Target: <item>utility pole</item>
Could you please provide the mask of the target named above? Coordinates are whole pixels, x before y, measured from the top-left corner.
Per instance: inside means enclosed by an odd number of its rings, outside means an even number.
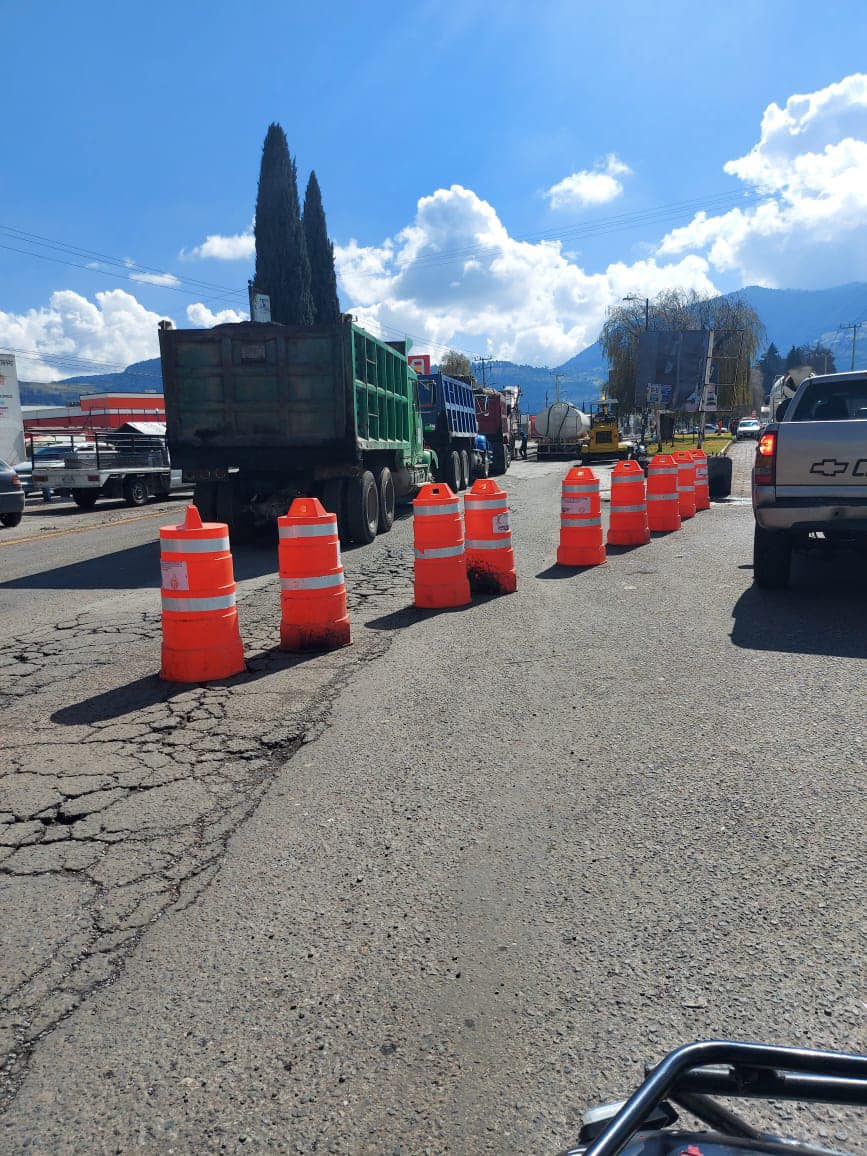
[[[857,330],[864,325],[864,321],[857,321],[846,325],[840,325],[838,330],[844,331],[852,328],[852,342],[851,369],[853,372],[855,368],[856,344]]]
[[[479,356],[477,359],[481,366],[482,378],[482,385],[484,389],[486,386],[486,363],[492,362],[492,357]]]

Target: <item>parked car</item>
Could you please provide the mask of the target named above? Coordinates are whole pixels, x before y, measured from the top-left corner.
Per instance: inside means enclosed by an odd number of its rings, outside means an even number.
[[[25,504],[25,496],[22,484],[17,474],[11,465],[0,459],[0,524],[6,527],[15,527],[21,522]]]
[[[758,439],[761,429],[761,424],[756,418],[743,418],[738,423],[735,437],[739,440],[749,438]]]
[[[704,431],[705,435],[716,435],[718,432],[718,426],[715,424],[707,423],[704,427]]]
[[[18,463],[15,463],[13,467],[21,482],[25,495],[29,495],[41,489],[44,496],[51,492],[33,483],[32,476],[34,467],[62,466],[66,455],[72,452],[69,445],[59,444],[39,447],[35,450],[33,459],[28,458]]]

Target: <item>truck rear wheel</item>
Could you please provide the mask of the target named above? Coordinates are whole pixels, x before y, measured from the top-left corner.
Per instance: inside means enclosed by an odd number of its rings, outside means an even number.
[[[251,541],[255,535],[255,528],[249,516],[244,513],[237,485],[231,480],[216,484],[215,491],[215,512],[217,521],[226,523],[233,543],[238,544]]]
[[[461,469],[461,488],[466,489],[471,483],[471,473],[469,455],[465,449],[460,451]]]
[[[91,509],[95,506],[97,498],[97,490],[73,490],[72,493],[73,500],[78,507],[85,510]]]
[[[500,475],[505,473],[508,467],[507,456],[507,449],[504,443],[499,443],[494,445],[493,450],[493,474]]]
[[[376,537],[379,521],[379,495],[373,474],[366,469],[360,476],[349,479],[346,486],[346,512],[349,534],[352,541],[362,544],[372,543]]]
[[[339,538],[344,542],[348,540],[348,531],[346,523],[346,485],[344,477],[328,478],[324,483],[322,491],[322,502],[327,511],[336,515]]]
[[[460,484],[461,480],[461,472],[460,455],[455,451],[447,452],[443,456],[443,480],[450,488],[453,492],[457,494],[461,488]]]
[[[212,522],[217,520],[216,499],[217,484],[209,481],[197,481],[194,486],[193,503],[198,510],[203,522]]]
[[[143,479],[137,478],[126,478],[123,484],[123,493],[124,499],[127,505],[133,507],[139,507],[147,504],[149,497],[149,493],[147,484]]]
[[[783,532],[768,532],[756,524],[754,532],[753,575],[756,584],[763,589],[778,589],[786,587],[789,581],[791,565],[792,543],[788,535]]]
[[[387,533],[392,527],[394,522],[396,505],[396,494],[394,480],[389,467],[385,466],[379,471],[377,478],[377,487],[379,503],[379,514],[378,529],[379,533]]]

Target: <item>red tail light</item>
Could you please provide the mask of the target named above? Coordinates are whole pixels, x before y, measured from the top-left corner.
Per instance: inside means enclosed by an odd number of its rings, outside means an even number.
[[[12,472],[11,481],[13,488],[22,488],[22,483],[17,473]]]
[[[777,431],[768,431],[761,435],[757,446],[753,477],[755,484],[761,486],[771,486],[775,484],[777,440]]]

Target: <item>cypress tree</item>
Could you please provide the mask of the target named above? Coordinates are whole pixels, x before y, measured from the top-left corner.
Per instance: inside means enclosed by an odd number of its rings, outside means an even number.
[[[326,222],[320,188],[315,174],[312,170],[308,183],[305,196],[303,216],[303,226],[311,273],[311,294],[316,325],[337,322],[340,313],[337,289],[333,245],[328,238]]]
[[[288,325],[310,325],[313,321],[313,310],[310,289],[310,267],[301,220],[295,161],[291,158],[285,133],[281,126],[273,122],[269,127],[263,147],[257,196],[254,231],[256,255],[255,285],[258,290],[270,295],[272,320]]]

